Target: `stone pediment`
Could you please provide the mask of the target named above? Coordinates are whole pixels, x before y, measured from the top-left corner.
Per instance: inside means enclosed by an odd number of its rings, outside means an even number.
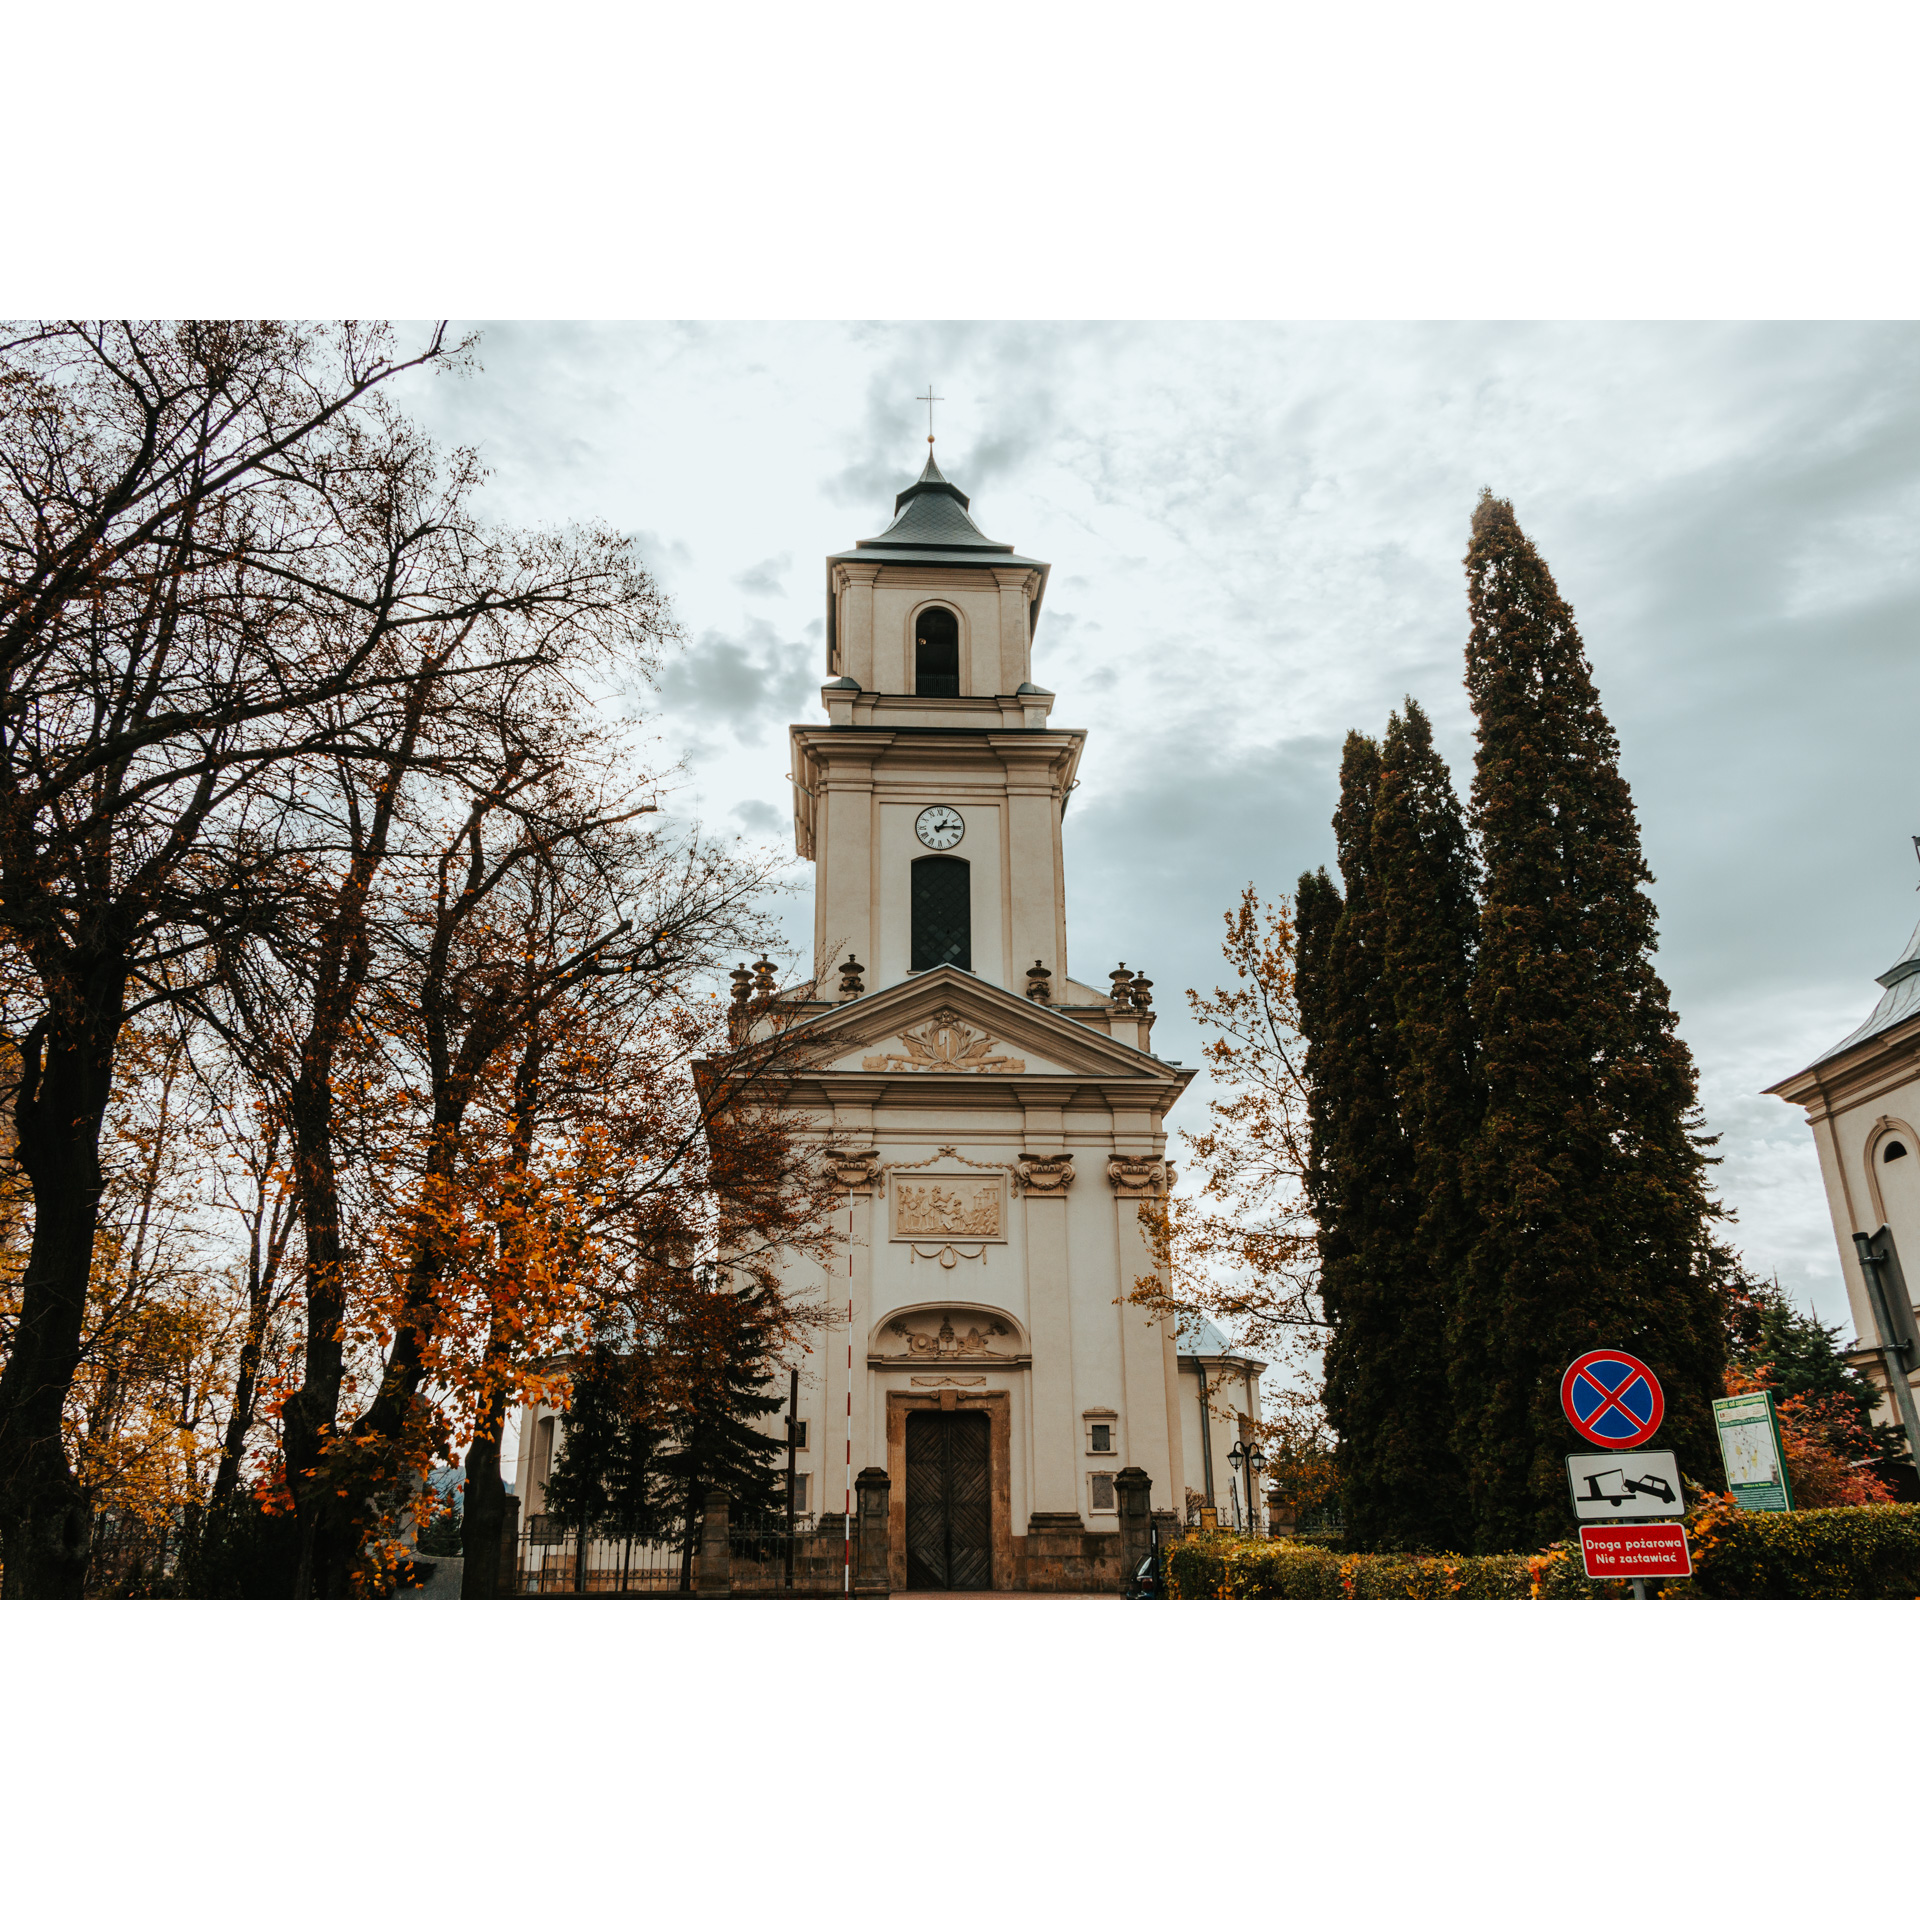
[[[880,1074],[908,1080],[922,1076],[1008,1077],[1042,1075],[1122,1076],[1179,1083],[1188,1075],[1048,1009],[948,966],[848,1002],[805,1023],[827,1052],[830,1072]]]

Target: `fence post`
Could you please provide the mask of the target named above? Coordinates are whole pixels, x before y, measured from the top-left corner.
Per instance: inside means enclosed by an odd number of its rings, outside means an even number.
[[[1121,1470],[1115,1477],[1115,1490],[1118,1502],[1123,1561],[1123,1577],[1130,1583],[1134,1573],[1151,1549],[1151,1479],[1142,1468],[1131,1466]]]
[[[856,1478],[857,1534],[854,1592],[856,1598],[890,1598],[889,1541],[890,1479],[884,1468],[865,1467]]]
[[[724,1487],[708,1486],[706,1494],[696,1588],[701,1597],[728,1597],[731,1589],[729,1526],[730,1522],[729,1497]]]

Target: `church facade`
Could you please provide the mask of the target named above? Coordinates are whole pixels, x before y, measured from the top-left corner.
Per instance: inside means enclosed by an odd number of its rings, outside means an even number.
[[[735,971],[736,1020],[784,1025],[804,1038],[808,1064],[789,1085],[807,1127],[832,1140],[843,1252],[832,1271],[797,1263],[784,1282],[841,1319],[800,1362],[799,1511],[829,1525],[843,1512],[851,1479],[871,1467],[887,1473],[892,1589],[1111,1590],[1123,1584],[1119,1475],[1139,1468],[1164,1525],[1202,1499],[1228,1523],[1259,1496],[1229,1455],[1258,1414],[1261,1363],[1206,1327],[1188,1344],[1127,1299],[1155,1261],[1141,1218],[1168,1193],[1167,1119],[1194,1072],[1153,1053],[1152,981],[1119,964],[1100,989],[1070,974],[1062,828],[1087,736],[1053,724],[1054,695],[1033,680],[1033,658],[1049,567],[983,534],[931,455],[883,532],[827,559],[825,722],[790,729],[795,845],[816,870],[812,981],[784,994]],[[565,1428],[537,1407],[523,1425],[519,1493],[531,1517]]]

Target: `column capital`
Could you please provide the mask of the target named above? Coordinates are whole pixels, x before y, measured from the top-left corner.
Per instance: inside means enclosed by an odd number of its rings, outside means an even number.
[[[1023,1152],[1018,1155],[1019,1164],[1014,1171],[1014,1178],[1026,1197],[1063,1197],[1075,1178],[1072,1153],[1042,1154]]]

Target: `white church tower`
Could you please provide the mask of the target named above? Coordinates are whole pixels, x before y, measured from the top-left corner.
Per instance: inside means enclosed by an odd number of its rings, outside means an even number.
[[[1122,1578],[1116,1479],[1131,1466],[1150,1479],[1153,1510],[1179,1512],[1187,1475],[1183,1423],[1198,1426],[1198,1398],[1182,1377],[1172,1329],[1124,1302],[1152,1262],[1139,1207],[1165,1192],[1166,1116],[1193,1074],[1152,1054],[1150,982],[1116,967],[1105,992],[1070,977],[1062,828],[1086,734],[1050,724],[1055,696],[1034,682],[1032,661],[1049,567],[985,536],[930,454],[920,478],[896,499],[892,525],[827,560],[827,723],[791,729],[797,850],[817,869],[812,997],[783,1002],[817,1048],[794,1093],[814,1124],[837,1135],[851,1271],[790,1277],[852,1307],[852,1378],[837,1334],[816,1349],[806,1415],[808,1506],[825,1518],[842,1508],[846,1395],[852,1391],[852,1466],[889,1474],[892,1586],[1053,1590],[1118,1586]]]

